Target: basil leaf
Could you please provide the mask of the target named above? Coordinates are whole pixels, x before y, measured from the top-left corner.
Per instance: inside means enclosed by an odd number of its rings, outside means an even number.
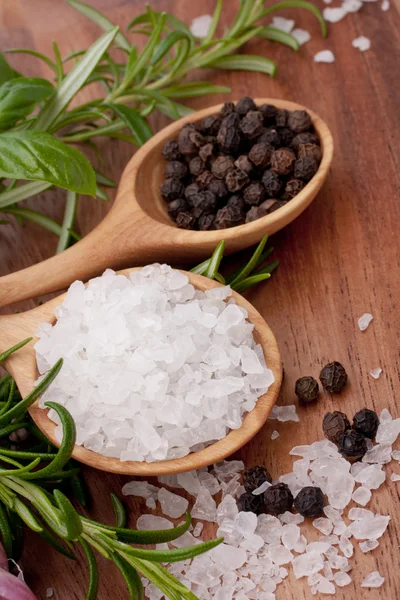
[[[39,78],[32,78],[18,77],[5,82],[0,88],[0,129],[5,129],[13,126],[17,121],[31,113],[37,104],[49,97],[55,91],[53,86],[49,81]]]
[[[6,60],[3,54],[1,52],[0,54],[0,85],[1,85],[7,81],[20,76],[20,74],[11,67]]]
[[[37,180],[47,182],[69,190],[84,194],[95,196],[96,190],[96,181],[94,171],[86,157],[77,150],[67,145],[46,133],[27,130],[29,131],[8,132],[0,134],[0,177],[15,179]]]
[[[48,129],[59,115],[67,107],[69,103],[85,83],[92,73],[113,41],[120,28],[116,27],[101,36],[87,51],[76,65],[72,69],[64,79],[55,94],[49,99],[39,115],[35,125],[35,129],[44,131]]]
[[[153,136],[153,132],[144,118],[135,110],[123,105],[107,104],[127,125],[136,139],[139,146],[143,145],[147,141]]]

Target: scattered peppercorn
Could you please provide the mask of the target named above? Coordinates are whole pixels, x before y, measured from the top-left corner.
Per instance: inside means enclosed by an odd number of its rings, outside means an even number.
[[[360,433],[352,429],[348,429],[339,439],[338,446],[339,451],[343,457],[355,460],[361,459],[367,451],[367,446],[365,437]]]
[[[331,412],[327,413],[324,417],[322,426],[325,437],[335,444],[338,444],[341,437],[345,432],[351,428],[350,423],[346,415],[342,412],[338,411]]]
[[[355,413],[353,421],[353,429],[367,438],[371,439],[375,438],[379,425],[379,419],[377,413],[369,409],[365,408]]]
[[[243,97],[235,104],[231,102],[225,103],[218,114],[210,115],[195,123],[186,124],[179,132],[177,139],[166,142],[161,150],[165,161],[165,171],[161,194],[167,203],[175,202],[168,210],[169,217],[181,227],[200,230],[221,229],[251,222],[278,210],[299,193],[316,172],[322,157],[320,142],[314,131],[311,118],[306,111],[288,111],[267,103],[258,107],[251,97]],[[180,211],[185,214],[178,220]]]
[[[307,486],[301,489],[294,500],[294,505],[295,507],[303,517],[317,517],[323,515],[323,510],[325,503],[325,498],[322,490],[318,487]]]
[[[335,361],[324,366],[320,373],[319,377],[322,384],[325,390],[331,393],[340,393],[346,384],[347,380],[347,374],[343,366],[339,362]]]
[[[243,484],[245,488],[246,492],[252,492],[261,486],[263,483],[268,482],[272,484],[272,478],[270,474],[266,468],[262,466],[255,466],[245,471],[243,476],[244,480]]]
[[[298,396],[299,400],[305,403],[313,402],[318,399],[319,390],[319,386],[317,381],[313,377],[309,376],[303,376],[296,381],[295,388],[295,394]]]
[[[244,492],[237,500],[237,505],[239,512],[251,512],[257,515],[263,514],[263,495],[255,495],[250,492]]]
[[[276,516],[288,511],[290,511],[293,505],[293,496],[288,486],[284,483],[279,482],[270,486],[264,493],[264,504],[265,512]]]

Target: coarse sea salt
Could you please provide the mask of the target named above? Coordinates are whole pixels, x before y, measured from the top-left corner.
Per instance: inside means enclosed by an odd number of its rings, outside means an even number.
[[[352,41],[352,45],[354,48],[358,48],[361,52],[363,52],[371,48],[371,43],[369,39],[367,37],[363,36],[359,36],[359,37],[355,39]]]
[[[300,28],[296,28],[291,31],[291,35],[298,41],[299,45],[302,45],[308,42],[311,38],[311,36],[309,32]]]
[[[275,28],[285,32],[286,33],[291,33],[295,25],[295,21],[293,20],[278,16],[274,16],[273,20],[271,25]]]
[[[379,379],[380,376],[382,372],[382,369],[379,367],[378,367],[371,370],[370,371],[370,375],[375,379]]]
[[[42,377],[61,356],[64,360],[63,369],[41,399],[41,406],[50,399],[66,407],[77,425],[77,443],[103,455],[128,460],[151,462],[182,457],[226,436],[229,431],[240,427],[244,415],[252,409],[274,380],[272,372],[266,367],[262,350],[253,339],[253,325],[248,322],[246,311],[229,298],[231,288],[217,288],[204,293],[191,286],[185,274],[166,265],[155,264],[133,272],[127,278],[108,269],[101,277],[91,280],[87,286],[78,281],[71,285],[62,304],[56,310],[56,324],[40,324],[37,334],[39,339],[35,346],[38,366]],[[48,414],[57,424],[58,437],[61,437],[60,421],[54,410]]]
[[[193,20],[190,27],[190,30],[194,37],[203,38],[207,37],[212,21],[212,15],[202,15],[194,19]]]
[[[321,63],[331,63],[335,62],[335,57],[332,51],[330,50],[322,50],[314,55],[314,62]]]
[[[346,16],[347,12],[346,7],[345,9],[342,4],[342,7],[326,8],[323,11],[323,16],[325,20],[331,23],[336,23],[343,19]]]
[[[382,577],[378,571],[374,571],[367,575],[364,579],[361,584],[361,587],[368,588],[378,588],[382,586],[385,580],[384,577]]]
[[[279,432],[275,430],[275,431],[272,432],[271,436],[271,440],[275,440],[276,439],[280,436]]]
[[[390,6],[390,4],[389,0],[383,0],[382,4],[381,5],[381,10],[385,12],[389,10]]]
[[[373,319],[373,318],[372,314],[368,313],[364,313],[358,320],[358,326],[361,332],[366,330]]]

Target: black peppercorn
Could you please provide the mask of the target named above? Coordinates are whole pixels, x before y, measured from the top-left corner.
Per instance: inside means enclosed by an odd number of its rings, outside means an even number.
[[[176,219],[176,223],[179,228],[189,229],[193,229],[196,223],[196,220],[194,216],[188,212],[184,211],[183,211],[178,214],[178,215]]]
[[[298,179],[290,179],[287,183],[283,194],[282,197],[284,200],[289,200],[293,198],[304,188],[305,184],[304,182]]]
[[[175,178],[167,178],[163,183],[161,187],[161,193],[167,202],[174,200],[183,196],[184,192],[184,187],[180,180]]]
[[[291,146],[293,150],[297,153],[300,145],[303,144],[314,144],[319,145],[319,141],[317,136],[313,133],[309,132],[305,132],[299,134],[294,137],[291,143]]]
[[[353,429],[367,438],[371,439],[375,438],[379,425],[379,420],[378,416],[375,411],[365,408],[355,413],[353,421]]]
[[[181,154],[179,150],[179,147],[178,142],[174,141],[175,140],[170,140],[165,143],[162,149],[162,154],[166,160],[171,161],[179,160],[181,158]]]
[[[232,158],[227,156],[219,156],[212,162],[211,167],[211,171],[216,178],[221,179],[225,179],[228,173],[234,169],[234,163]]]
[[[206,190],[191,196],[186,200],[191,208],[191,213],[195,218],[199,218],[203,214],[212,213],[215,211],[216,203],[216,199],[215,195],[211,192]]]
[[[244,492],[237,500],[237,505],[239,512],[251,512],[257,515],[263,514],[263,499],[262,495],[255,495],[250,492]]]
[[[260,112],[256,110],[251,110],[244,116],[240,123],[240,128],[242,132],[244,137],[248,139],[253,139],[257,137],[262,133],[263,127],[263,118]]]
[[[325,498],[322,490],[318,487],[307,486],[301,489],[294,500],[294,505],[301,515],[305,517],[317,517],[323,515],[323,510],[325,503]]]
[[[174,220],[176,220],[179,213],[183,211],[188,212],[189,208],[187,203],[183,198],[179,198],[172,201],[168,204],[168,213],[170,217]]]
[[[206,144],[200,148],[199,153],[199,157],[205,162],[206,162],[212,157],[214,149],[214,145],[212,143],[208,143]]]
[[[258,219],[270,214],[285,204],[285,202],[280,201],[276,199],[268,199],[263,202],[260,206],[254,206],[247,212],[246,219],[246,223],[251,222]]]
[[[218,210],[214,223],[215,228],[219,230],[224,229],[244,223],[244,216],[242,212],[239,207],[230,205],[232,206],[226,206]]]
[[[249,111],[253,111],[257,110],[256,104],[255,104],[254,100],[249,97],[243,97],[237,101],[235,108],[235,112],[242,116],[246,115]]]
[[[219,116],[215,115],[211,115],[204,118],[199,125],[199,129],[202,134],[209,135],[216,135],[218,132],[221,120]]]
[[[271,157],[271,167],[274,171],[280,175],[286,175],[290,174],[293,170],[294,165],[296,161],[296,157],[294,153],[291,149],[287,148],[281,148],[274,151]]]
[[[268,104],[263,104],[258,109],[261,113],[264,119],[264,121],[266,125],[270,124],[274,124],[276,121],[276,117],[278,110],[276,106]]]
[[[205,170],[196,178],[196,182],[202,190],[208,187],[210,184],[214,179],[214,177],[210,171],[206,170]]]
[[[179,161],[174,160],[167,162],[165,167],[164,174],[166,178],[172,178],[174,177],[180,179],[184,178],[187,174],[187,168],[185,164]]]
[[[306,144],[300,144],[298,148],[298,158],[302,158],[307,157],[313,158],[318,164],[321,162],[322,154],[321,148],[317,145],[308,143]]]
[[[309,114],[304,110],[297,110],[289,113],[287,121],[287,124],[290,129],[296,133],[300,133],[305,132],[309,130],[311,126],[311,118]]]
[[[234,112],[235,106],[233,102],[225,102],[222,107],[220,111],[220,115],[223,117],[224,117]]]
[[[272,198],[276,198],[279,194],[282,188],[283,183],[278,174],[275,171],[269,170],[264,172],[262,179],[262,182],[266,190],[266,195]]]
[[[284,483],[279,482],[269,487],[264,494],[264,504],[265,512],[276,516],[288,511],[290,511],[293,505],[293,496],[288,486]]]
[[[292,130],[287,127],[281,127],[277,129],[279,134],[280,140],[280,145],[283,147],[290,147],[293,140],[295,136],[295,134]]]
[[[245,209],[245,202],[243,197],[239,194],[234,194],[228,199],[227,204],[227,206],[231,206],[235,207],[243,213]]]
[[[244,472],[243,480],[243,484],[247,492],[252,492],[261,486],[263,483],[268,482],[272,484],[272,478],[270,474],[266,468],[262,466],[254,466]]]
[[[240,130],[239,131],[240,118],[237,113],[232,112],[223,119],[217,135],[217,140],[222,150],[228,153],[235,153],[238,151],[241,139]]]
[[[234,163],[234,166],[243,171],[249,175],[251,174],[254,168],[254,166],[246,155],[240,155]]]
[[[285,127],[287,124],[289,112],[285,109],[277,109],[276,117],[276,125],[279,127]]]
[[[234,169],[227,174],[225,181],[227,187],[230,192],[235,192],[241,189],[248,183],[249,179],[247,173],[238,169]]]
[[[276,128],[270,127],[272,128],[265,128],[261,134],[257,139],[257,143],[267,143],[274,147],[278,147],[282,145],[281,138]]]
[[[343,366],[339,362],[335,361],[324,366],[320,373],[319,377],[322,384],[325,390],[331,393],[337,393],[341,392],[345,385],[347,381],[347,374]]]
[[[203,231],[207,231],[213,229],[214,222],[215,216],[214,214],[204,214],[202,215],[201,215],[198,222],[199,228],[199,230]]]
[[[196,183],[190,183],[185,189],[185,196],[187,200],[188,198],[189,200],[190,196],[197,194],[200,190],[200,186]]]
[[[193,137],[196,133],[196,135],[201,135],[194,129],[193,125],[185,125],[181,130],[179,134],[178,139],[179,149],[182,154],[186,156],[189,155],[193,155],[197,153],[197,147],[194,141]]]
[[[308,181],[314,176],[318,169],[317,161],[313,158],[309,157],[303,157],[296,160],[294,167],[294,177],[297,179],[301,179],[305,181]]]
[[[205,169],[205,164],[199,156],[195,156],[197,157],[192,158],[189,163],[189,170],[192,175],[196,177],[198,177]]]
[[[317,381],[311,376],[303,376],[296,381],[295,388],[295,393],[301,402],[307,403],[315,401],[318,397],[319,391],[319,386]]]
[[[367,446],[365,437],[360,433],[352,429],[348,429],[339,439],[338,446],[339,451],[343,457],[348,458],[353,460],[357,460],[363,457],[367,451]]]
[[[330,412],[325,415],[323,421],[322,426],[325,437],[335,444],[338,444],[339,440],[344,433],[351,427],[348,418],[343,412],[335,411],[331,413]]]
[[[228,194],[228,190],[224,181],[222,180],[217,179],[213,179],[209,184],[207,189],[213,193],[216,197],[218,199],[224,198]]]
[[[245,202],[249,205],[257,205],[261,204],[264,199],[265,195],[265,189],[262,184],[258,182],[254,182],[249,184],[244,190],[243,194]]]
[[[273,153],[273,147],[267,143],[262,142],[260,143],[256,143],[251,149],[248,156],[251,162],[257,167],[262,169],[268,166],[271,162],[271,157]]]

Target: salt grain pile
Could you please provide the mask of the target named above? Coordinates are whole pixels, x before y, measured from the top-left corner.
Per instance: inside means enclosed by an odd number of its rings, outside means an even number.
[[[400,431],[400,419],[393,419],[385,409],[381,414],[376,443],[362,461],[352,465],[339,454],[336,446],[327,440],[293,448],[290,454],[297,457],[293,464],[293,471],[279,478],[288,484],[294,497],[302,487],[310,485],[320,486],[328,498],[324,510],[325,516],[312,521],[315,533],[312,540],[306,537],[303,516],[288,511],[278,517],[237,511],[236,499],[245,491],[241,484],[241,475],[244,465],[239,461],[229,461],[215,465],[211,473],[206,469],[178,475],[159,477],[159,483],[175,489],[176,493],[169,492],[143,481],[133,481],[125,485],[122,491],[125,496],[133,495],[160,502],[164,516],[179,518],[183,516],[187,508],[187,501],[178,494],[184,490],[195,498],[191,515],[195,521],[192,529],[170,544],[161,547],[181,547],[198,544],[204,523],[215,523],[217,536],[224,537],[224,543],[208,553],[192,559],[169,565],[169,569],[201,600],[279,600],[279,584],[292,572],[295,578],[307,581],[312,594],[335,594],[337,589],[355,582],[357,587],[377,588],[383,585],[384,579],[378,571],[353,573],[351,561],[356,546],[366,554],[376,549],[390,522],[390,516],[375,513],[371,510],[355,506],[352,500],[362,506],[369,503],[373,493],[387,479],[382,467],[392,459],[400,460],[400,451],[391,451]],[[149,514],[140,516],[137,523],[138,529],[159,529],[172,528],[174,524],[166,518]],[[165,597],[155,586],[144,580],[148,600],[160,600]]]
[[[244,414],[253,409],[259,397],[265,393],[274,380],[272,372],[266,367],[262,349],[253,339],[253,325],[247,321],[247,311],[235,304],[229,287],[221,287],[203,292],[195,290],[184,274],[166,265],[152,265],[131,273],[129,278],[108,270],[101,277],[91,280],[87,286],[78,281],[71,285],[64,301],[56,310],[57,324],[41,324],[37,333],[39,340],[35,346],[39,372],[44,375],[61,356],[65,362],[60,374],[41,399],[41,405],[50,400],[66,406],[77,424],[77,443],[101,454],[123,460],[154,461],[181,457],[225,436],[229,430],[240,428]],[[58,417],[53,410],[48,415],[59,425]],[[58,437],[63,437],[59,426]]]

